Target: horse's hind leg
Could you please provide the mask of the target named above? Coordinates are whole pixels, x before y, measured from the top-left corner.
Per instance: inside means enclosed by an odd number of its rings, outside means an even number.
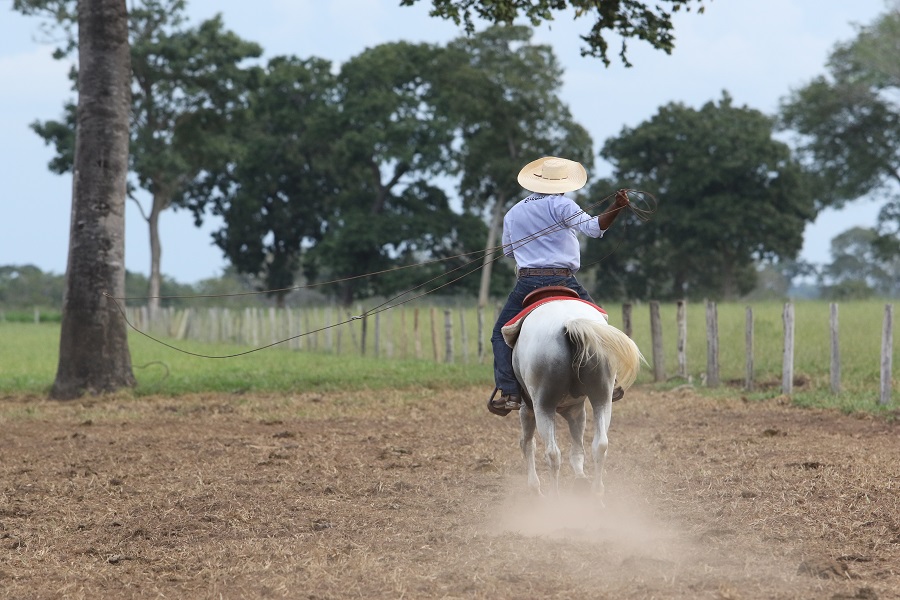
[[[542,495],[539,478],[536,472],[534,452],[535,446],[534,435],[536,427],[535,414],[527,405],[523,404],[520,409],[520,416],[521,430],[520,445],[525,461],[527,476],[528,487],[538,495]]]
[[[545,454],[550,470],[553,495],[558,497],[559,493],[559,476],[561,461],[561,453],[556,441],[555,434],[555,406],[549,409],[541,404],[539,400],[535,398],[534,403],[534,408],[537,430],[538,430],[546,448]]]
[[[602,478],[604,464],[609,443],[608,436],[608,430],[611,418],[611,392],[604,399],[596,402],[592,399],[592,405],[595,424],[595,430],[592,445],[592,453],[595,474],[593,484],[593,491],[598,495],[602,496],[604,489]]]
[[[586,407],[584,402],[571,406],[560,412],[568,424],[572,442],[569,460],[576,477],[576,488],[580,488],[587,479],[584,472],[584,445],[583,440],[586,421]]]

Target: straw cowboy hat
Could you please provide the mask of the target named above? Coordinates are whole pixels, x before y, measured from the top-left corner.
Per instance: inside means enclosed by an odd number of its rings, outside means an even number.
[[[587,181],[587,172],[579,162],[557,157],[543,157],[526,165],[518,174],[518,181],[521,186],[529,191],[546,194],[560,194],[577,190],[583,187]]]

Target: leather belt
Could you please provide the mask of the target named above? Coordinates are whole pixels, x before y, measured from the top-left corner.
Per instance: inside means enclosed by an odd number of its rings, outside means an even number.
[[[570,277],[574,275],[570,269],[562,268],[520,268],[517,272],[517,277],[548,276]]]

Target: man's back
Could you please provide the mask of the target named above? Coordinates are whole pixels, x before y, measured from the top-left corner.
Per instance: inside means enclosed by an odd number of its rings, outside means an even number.
[[[591,237],[600,237],[601,233],[597,220],[584,213],[575,202],[561,195],[545,195],[536,193],[529,196],[512,207],[504,218],[504,232],[503,236],[504,252],[508,255],[514,255],[518,268],[560,267],[576,271],[580,265],[580,247],[576,234],[577,230]]]

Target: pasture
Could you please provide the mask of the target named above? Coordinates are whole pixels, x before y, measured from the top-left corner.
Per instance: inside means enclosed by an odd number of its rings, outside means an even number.
[[[770,387],[749,395],[725,384],[713,393],[675,381],[654,386],[646,376],[613,409],[604,506],[572,489],[572,471],[563,464],[560,499],[528,496],[516,414],[501,419],[485,411],[491,369],[478,361],[449,363],[272,350],[233,360],[210,360],[179,355],[134,335],[131,347],[140,387],[131,392],[58,404],[44,395],[54,376],[58,325],[0,322],[0,550],[0,596],[14,598],[686,598],[900,598],[900,426],[893,406],[875,412],[873,392],[864,412],[826,393],[828,360],[811,369],[799,355],[795,372],[807,379],[793,401]],[[843,396],[865,395],[877,382],[877,367],[860,367],[861,378]],[[853,344],[855,330],[878,331],[878,310],[868,311],[874,321],[847,325],[855,311],[846,309],[845,343]],[[538,475],[547,480],[542,444],[538,441]],[[807,331],[798,308],[798,355]],[[799,407],[799,397],[830,408]],[[844,353],[851,362],[869,350]],[[568,436],[558,436],[564,454]],[[635,318],[635,339],[643,335]],[[742,358],[733,367],[740,378]]]
[[[292,318],[261,310],[256,328],[238,320],[231,330],[234,340],[209,344],[211,336],[203,312],[194,313],[186,339],[175,339],[145,328],[178,348],[201,354],[224,355],[246,351],[306,331],[321,330],[259,352],[232,359],[205,359],[178,353],[131,330],[130,344],[138,395],[240,390],[265,392],[357,387],[418,385],[423,381],[434,381],[436,385],[491,385],[489,338],[494,316],[485,313],[482,345],[485,355],[478,358],[478,312],[467,305],[440,308],[404,306],[381,314],[379,324],[370,316],[365,337],[361,320],[321,331],[341,318],[333,307],[296,310]],[[829,302],[809,301],[796,303],[795,384],[793,401],[806,406],[836,407],[848,412],[876,410],[879,392],[879,370],[884,300],[841,302],[838,310],[843,394],[831,395],[829,384],[830,351]],[[59,333],[59,323],[0,322],[0,392],[42,393],[49,389],[55,374]],[[760,302],[751,304],[754,314],[754,392],[745,394],[752,399],[769,398],[780,390],[783,350],[782,302]],[[741,394],[745,376],[745,305],[740,303],[718,304],[720,387],[712,393]],[[706,309],[702,303],[687,303],[687,340],[685,349],[687,373],[691,383],[700,387],[707,364]],[[677,333],[675,304],[660,305],[665,372],[669,381],[655,385],[674,387],[687,383],[677,375]],[[632,307],[633,337],[648,360],[652,360],[649,306],[640,302]],[[620,304],[606,304],[611,324],[623,328],[623,310]],[[448,362],[445,328],[447,312],[451,327],[451,358]],[[653,383],[653,369],[644,367],[637,382]],[[893,333],[893,355],[900,353],[900,335]],[[900,396],[896,365],[894,371],[895,402]],[[354,312],[361,314],[369,306],[358,306]],[[245,320],[245,311],[236,311],[235,316]],[[351,371],[356,377],[341,377]],[[177,313],[172,323],[181,322]]]

